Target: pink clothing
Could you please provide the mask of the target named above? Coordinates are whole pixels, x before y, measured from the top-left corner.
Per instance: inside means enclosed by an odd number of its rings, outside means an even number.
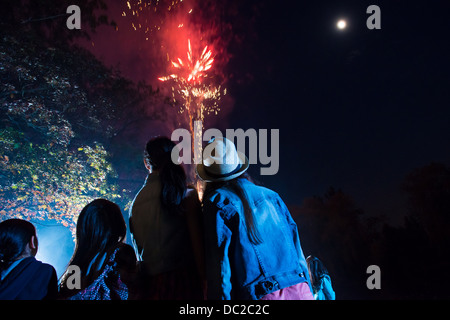
[[[315,300],[312,294],[309,286],[307,282],[302,282],[286,288],[281,289],[266,295],[259,300]]]

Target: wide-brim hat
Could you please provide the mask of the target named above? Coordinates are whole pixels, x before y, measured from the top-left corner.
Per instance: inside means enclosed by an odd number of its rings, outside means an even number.
[[[249,168],[249,159],[241,152],[237,151],[236,147],[233,142],[226,138],[218,137],[211,140],[204,148],[203,153],[202,163],[196,166],[196,173],[204,182],[218,182],[231,180],[240,176]]]

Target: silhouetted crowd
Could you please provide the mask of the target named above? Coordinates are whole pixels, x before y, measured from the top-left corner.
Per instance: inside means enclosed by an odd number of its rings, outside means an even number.
[[[34,259],[38,249],[36,230],[32,223],[21,219],[9,219],[0,223],[0,300],[15,300],[65,299],[72,300],[221,300],[327,300],[336,298],[328,272],[319,259],[311,256],[306,259],[303,253],[297,227],[286,206],[277,193],[254,183],[246,172],[249,166],[248,158],[236,150],[236,146],[227,138],[215,138],[204,147],[214,151],[209,154],[203,153],[203,162],[196,167],[197,176],[207,183],[200,203],[198,191],[187,184],[187,177],[182,166],[172,161],[171,155],[177,145],[166,137],[157,137],[147,143],[144,153],[144,164],[149,173],[143,186],[131,203],[129,215],[129,228],[132,246],[125,243],[127,227],[119,205],[105,199],[96,199],[85,206],[79,214],[76,227],[76,247],[66,270],[58,282],[54,267]]]

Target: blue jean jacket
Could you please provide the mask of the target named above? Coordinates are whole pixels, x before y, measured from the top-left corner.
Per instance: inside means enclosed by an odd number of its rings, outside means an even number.
[[[206,268],[208,284],[208,299],[249,299],[256,300],[272,292],[306,281],[310,284],[307,266],[300,242],[297,227],[286,206],[277,193],[243,179],[239,179],[238,183],[246,192],[255,217],[255,224],[258,229],[262,242],[258,244],[252,244],[247,234],[242,203],[238,196],[226,186],[221,187],[206,195],[203,199],[203,209],[205,228]]]

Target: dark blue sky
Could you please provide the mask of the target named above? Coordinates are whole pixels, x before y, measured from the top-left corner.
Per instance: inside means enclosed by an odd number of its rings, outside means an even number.
[[[282,5],[271,2],[261,8],[255,29],[257,35],[243,47],[235,48],[235,57],[229,64],[229,69],[252,78],[251,82],[230,85],[230,89],[235,99],[235,105],[230,116],[230,127],[280,129],[280,172],[273,177],[259,177],[267,186],[276,189],[289,204],[301,204],[304,197],[324,194],[329,185],[341,189],[355,198],[357,204],[369,214],[385,214],[398,221],[398,213],[404,210],[403,198],[399,188],[403,177],[414,168],[426,165],[433,161],[450,164],[450,66],[449,62],[450,36],[449,2],[442,1],[321,1]],[[366,26],[367,15],[366,8],[371,4],[377,4],[381,10],[381,30],[368,30]],[[335,22],[345,16],[350,26],[344,31],[336,30]]]

